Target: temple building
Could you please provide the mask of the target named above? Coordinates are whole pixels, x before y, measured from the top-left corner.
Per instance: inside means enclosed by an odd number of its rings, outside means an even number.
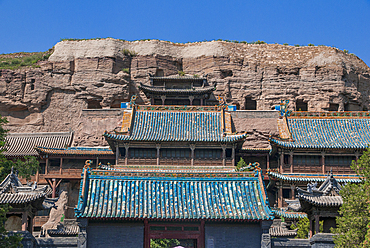
[[[214,247],[234,245],[240,247],[264,247],[269,241],[268,230],[274,215],[269,205],[260,168],[252,165],[249,171],[235,172],[235,155],[242,145],[246,134],[233,132],[231,116],[224,111],[224,106],[209,107],[203,106],[140,106],[134,105],[132,109],[124,112],[121,126],[115,131],[103,133],[116,156],[116,165],[96,170],[85,167],[81,180],[80,199],[75,212],[81,227],[80,244],[89,247],[107,246],[107,240],[114,240],[115,245],[123,244],[127,247],[150,247],[150,242],[156,239],[178,239],[180,243],[185,243],[190,247]],[[236,238],[248,232],[249,239]]]
[[[7,215],[7,220],[5,223],[5,229],[8,231],[29,231],[32,235],[33,229],[33,219],[38,211],[48,209],[54,206],[55,201],[46,197],[51,196],[51,190],[49,186],[39,186],[35,183],[31,185],[23,185],[12,168],[11,172],[0,184],[0,204],[8,204],[11,208]]]
[[[297,187],[297,196],[299,200],[301,206],[300,211],[306,212],[310,221],[310,237],[320,232],[320,221],[323,221],[323,233],[330,233],[330,229],[336,227],[336,217],[339,216],[339,208],[343,205],[343,200],[340,194],[341,186],[335,178],[331,172],[323,184],[317,189],[317,183],[312,183],[307,185],[307,191]]]
[[[294,112],[289,116],[283,116],[278,120],[279,124],[279,137],[271,137],[270,140],[272,148],[271,154],[278,157],[278,168],[270,168],[268,174],[273,185],[269,188],[276,192],[276,198],[277,206],[281,208],[287,206],[285,199],[294,199],[296,195],[295,187],[306,187],[307,182],[312,182],[323,183],[326,179],[328,171],[332,171],[338,182],[345,183],[350,182],[357,183],[361,180],[350,167],[352,160],[356,161],[370,143],[370,112],[321,112],[317,113],[305,112]]]
[[[150,85],[140,84],[139,88],[150,100],[152,105],[196,105],[200,106],[207,105],[216,105],[218,102],[213,95],[213,91],[217,88],[216,87],[207,83],[207,79],[205,78],[190,76],[171,76],[167,77],[150,77]]]

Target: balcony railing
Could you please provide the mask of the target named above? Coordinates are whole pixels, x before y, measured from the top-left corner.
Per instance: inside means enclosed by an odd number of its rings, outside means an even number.
[[[163,157],[159,159],[159,165],[178,166],[190,166],[191,164],[191,159],[189,158],[163,158]],[[157,165],[157,159],[155,158],[128,158],[127,160],[127,164],[130,165]],[[194,166],[222,166],[223,164],[222,159],[216,159],[212,158],[206,159],[199,159],[195,158],[194,161]],[[226,166],[232,166],[232,159],[227,157],[226,162]],[[120,165],[125,164],[125,160],[126,159],[122,158],[118,161]]]

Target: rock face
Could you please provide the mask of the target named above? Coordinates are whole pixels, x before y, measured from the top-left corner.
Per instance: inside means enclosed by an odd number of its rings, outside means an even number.
[[[250,108],[250,103],[255,104],[257,110],[270,110],[283,99],[290,99],[290,109],[307,109],[311,111],[341,110],[368,110],[370,103],[369,95],[370,85],[370,68],[360,59],[334,48],[324,47],[296,47],[268,44],[240,44],[224,42],[208,42],[185,44],[177,44],[161,41],[146,41],[128,42],[111,39],[104,40],[66,41],[58,43],[48,61],[39,62],[40,68],[13,70],[0,70],[0,114],[7,117],[9,121],[7,128],[12,132],[75,131],[74,145],[106,145],[100,135],[118,123],[110,124],[116,118],[114,113],[109,116],[100,116],[88,114],[82,109],[118,108],[121,101],[129,101],[130,95],[138,94],[137,104],[149,104],[148,100],[136,87],[141,83],[147,84],[150,76],[167,76],[177,74],[179,70],[191,75],[207,76],[209,83],[218,85],[213,97],[224,96],[228,104],[235,104],[240,109]]]

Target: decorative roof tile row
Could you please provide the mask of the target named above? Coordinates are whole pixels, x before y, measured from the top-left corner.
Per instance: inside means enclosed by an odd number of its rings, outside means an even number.
[[[342,205],[343,203],[342,197],[340,196],[316,196],[302,195],[299,197],[301,200],[305,200],[307,202],[312,204],[312,205],[324,207],[338,207]]]
[[[307,216],[307,214],[302,212],[294,212],[286,211],[282,209],[273,209],[275,216],[282,217],[286,219],[299,219],[306,218]]]
[[[248,220],[253,221],[273,219],[273,214],[266,201],[263,186],[259,177],[247,178],[182,178],[120,177],[88,175],[88,178],[80,180],[82,185],[85,180],[86,194],[81,186],[80,197],[86,201],[80,201],[76,210],[77,217],[84,218],[105,218],[128,219],[171,219],[194,220],[202,219],[217,220]]]
[[[9,157],[20,156],[37,156],[38,154],[34,148],[37,146],[46,147],[60,148],[64,148],[70,146],[73,136],[73,132],[52,132],[50,133],[9,133],[6,137],[6,147],[7,151],[3,152],[4,155]]]
[[[139,87],[143,92],[151,94],[158,94],[156,95],[165,94],[170,94],[189,95],[198,95],[209,94],[213,92],[216,88],[214,86],[196,87],[185,89],[167,88],[161,87],[149,86],[141,84],[140,83]]]
[[[74,225],[61,225],[56,229],[52,229],[48,230],[48,234],[52,236],[73,236],[78,235],[80,229],[78,225],[76,224]]]
[[[294,173],[290,173],[282,174],[278,172],[272,171],[268,171],[267,174],[268,175],[273,178],[289,182],[324,182],[328,176],[324,174],[316,174]],[[360,177],[356,175],[335,175],[337,181],[343,183],[360,183],[361,181]]]
[[[134,115],[134,120],[132,129],[129,135],[125,135],[106,132],[103,134],[108,139],[128,141],[150,141],[154,142],[161,141],[208,142],[235,142],[244,138],[247,134],[235,135],[224,135],[222,128],[221,117],[222,112],[193,112],[171,111],[136,111]]]
[[[338,119],[327,119],[297,118],[288,118],[288,123],[289,129],[292,135],[292,141],[287,141],[275,139],[271,139],[272,142],[280,146],[288,148],[309,149],[366,149],[370,143],[370,118]]]
[[[62,148],[58,148],[42,147],[38,146],[35,148],[40,154],[57,155],[70,155],[81,156],[90,155],[99,156],[114,155],[114,154],[110,148],[104,148],[84,147],[74,147]]]

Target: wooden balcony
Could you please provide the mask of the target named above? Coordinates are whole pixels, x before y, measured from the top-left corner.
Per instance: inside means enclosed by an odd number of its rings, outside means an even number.
[[[159,161],[159,165],[172,166],[191,166],[191,159],[189,158],[160,158]],[[155,158],[129,158],[127,161],[127,165],[157,165],[157,159]],[[222,159],[218,159],[210,158],[208,159],[194,159],[194,166],[223,166],[223,164]],[[228,158],[226,160],[226,166],[232,166],[232,159]],[[124,165],[125,164],[125,160],[126,159],[122,158],[118,161],[120,165]]]
[[[293,173],[307,173],[320,174],[324,174],[329,171],[332,170],[333,174],[355,174],[355,173],[350,167],[350,165],[346,166],[342,165],[325,165],[324,168],[324,172],[323,170],[323,166],[321,165],[293,165]],[[289,173],[290,171],[290,165],[284,165],[284,173]]]
[[[81,169],[77,169],[73,168],[74,169],[68,168],[64,168],[60,170],[54,170],[48,171],[48,173],[43,175],[45,179],[48,178],[55,178],[72,179],[79,179],[81,178],[82,168]]]

